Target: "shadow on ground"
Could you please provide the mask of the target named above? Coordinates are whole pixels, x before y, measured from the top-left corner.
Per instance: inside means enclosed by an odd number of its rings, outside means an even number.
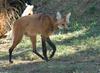
[[[15,73],[99,73],[100,69],[100,51],[96,50],[93,49],[95,48],[90,48],[88,49],[83,51],[77,52],[73,54],[67,55],[69,56],[63,55],[58,57],[54,57],[53,59],[48,62],[46,62],[41,60],[33,61],[35,60],[31,61],[26,60],[17,61],[17,59],[15,59],[15,63],[13,64],[9,64],[7,61],[7,55],[2,57],[0,57],[0,58],[2,65],[0,65],[0,72]],[[15,57],[17,56],[19,55],[15,55]],[[24,53],[27,52],[26,50]]]
[[[83,73],[81,72],[86,73],[99,73],[100,65],[100,53],[99,51],[97,55],[97,52],[96,55],[94,51],[94,53],[92,52],[93,50],[89,50],[91,49],[79,52],[76,53],[68,56],[65,56],[63,55],[57,58],[55,58],[49,61],[50,62],[40,61],[42,60],[38,61],[39,60],[35,61],[31,61],[27,62],[26,60],[26,63],[23,59],[21,62],[19,62],[16,60],[14,64],[7,64],[7,63],[2,65],[0,68],[0,72],[16,73],[74,73],[72,72],[79,73]],[[90,54],[88,55],[87,55],[89,52]],[[91,55],[91,52],[93,53]],[[3,59],[2,60],[3,62]]]

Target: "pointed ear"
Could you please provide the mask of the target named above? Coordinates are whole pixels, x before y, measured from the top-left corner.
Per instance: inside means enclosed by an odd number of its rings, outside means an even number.
[[[71,14],[71,12],[66,15],[66,19],[67,23],[71,22],[69,21]]]
[[[62,18],[62,17],[59,11],[57,11],[56,15],[56,19],[59,20]]]

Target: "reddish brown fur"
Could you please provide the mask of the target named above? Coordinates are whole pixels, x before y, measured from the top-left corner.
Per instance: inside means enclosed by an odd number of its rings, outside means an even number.
[[[41,14],[33,14],[35,15],[31,15],[23,17],[18,20],[14,23],[13,29],[14,37],[17,35],[17,37],[20,33],[20,35],[23,34],[21,35],[25,34],[29,36],[34,36],[38,34],[40,34],[46,37],[47,37],[54,32],[54,31],[57,27],[57,24],[55,20],[53,20],[53,18],[47,15]]]

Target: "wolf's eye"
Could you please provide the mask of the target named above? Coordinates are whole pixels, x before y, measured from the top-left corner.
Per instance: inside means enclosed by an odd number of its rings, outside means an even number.
[[[64,24],[61,25],[64,26]]]

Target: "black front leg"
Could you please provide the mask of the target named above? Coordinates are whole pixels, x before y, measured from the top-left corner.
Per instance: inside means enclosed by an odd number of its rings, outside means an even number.
[[[42,49],[43,55],[45,60],[48,61],[47,52],[46,45],[45,38],[42,37]]]
[[[51,46],[53,50],[52,53],[49,58],[52,58],[54,55],[56,51],[56,47],[52,41],[51,41],[49,37],[47,39],[47,43]]]
[[[33,53],[34,53],[42,59],[45,60],[45,58],[40,55],[35,48],[34,50],[33,48]]]

